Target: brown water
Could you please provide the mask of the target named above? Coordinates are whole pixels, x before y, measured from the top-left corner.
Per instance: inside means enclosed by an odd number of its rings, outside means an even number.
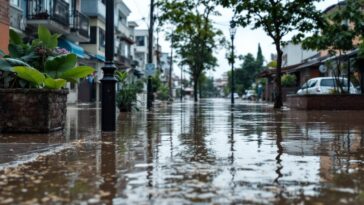
[[[352,111],[292,111],[288,110],[274,111],[270,105],[238,101],[232,109],[227,99],[203,100],[198,104],[188,102],[162,106],[150,113],[140,112],[129,114],[121,113],[118,118],[117,132],[113,134],[99,134],[99,123],[95,122],[100,119],[99,109],[87,107],[71,107],[68,111],[68,127],[65,131],[48,135],[0,135],[0,204],[171,204],[360,204],[364,204],[364,112]]]

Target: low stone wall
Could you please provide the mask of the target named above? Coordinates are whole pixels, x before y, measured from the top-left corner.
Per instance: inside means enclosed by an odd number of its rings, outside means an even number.
[[[66,116],[67,104],[67,98],[68,90],[58,90],[36,89],[0,89],[0,132],[16,132],[39,133],[49,132],[59,130],[64,128]]]
[[[286,105],[290,108],[294,109],[307,110],[364,110],[364,95],[288,95]]]

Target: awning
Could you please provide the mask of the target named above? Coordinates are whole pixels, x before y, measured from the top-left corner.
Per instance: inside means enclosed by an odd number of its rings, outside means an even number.
[[[97,54],[96,57],[97,59],[103,62],[105,62],[105,56],[104,56]]]
[[[78,45],[70,41],[63,39],[59,39],[58,46],[62,48],[64,48],[70,52],[76,54],[78,57],[83,58],[84,58],[85,52],[84,54],[84,49]]]

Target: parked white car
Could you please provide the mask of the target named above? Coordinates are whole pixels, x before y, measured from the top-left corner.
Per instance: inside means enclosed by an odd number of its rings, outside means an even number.
[[[319,95],[322,94],[331,94],[335,92],[340,92],[341,88],[337,85],[337,81],[339,81],[344,91],[348,91],[348,83],[347,78],[343,78],[341,77],[336,79],[335,77],[316,77],[318,78],[313,78],[304,83],[297,93],[298,95],[313,94]],[[350,94],[358,94],[358,90],[354,87],[352,83],[350,81]]]
[[[239,95],[236,93],[234,93],[233,96],[235,99],[239,98]],[[228,96],[229,100],[231,97],[231,92]]]
[[[256,94],[254,90],[247,90],[245,96],[244,94],[242,98],[245,100],[254,100],[256,98]]]

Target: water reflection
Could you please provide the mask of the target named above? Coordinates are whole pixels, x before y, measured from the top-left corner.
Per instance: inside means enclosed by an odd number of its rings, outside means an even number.
[[[153,112],[119,113],[117,131],[114,135],[100,135],[97,127],[98,111],[91,108],[71,108],[69,126],[65,133],[55,134],[47,137],[41,136],[29,138],[18,136],[0,136],[0,145],[26,144],[32,152],[53,146],[71,145],[66,149],[57,151],[53,154],[45,155],[32,162],[0,171],[0,201],[12,204],[30,203],[99,204],[189,204],[193,203],[216,204],[364,204],[364,148],[363,129],[364,112],[354,111],[333,112],[276,111],[264,104],[239,102],[232,108],[228,100],[207,100],[196,104],[192,102],[175,103],[159,107]],[[14,153],[28,153],[20,149],[14,149]],[[6,151],[2,151],[0,156],[5,160]],[[15,158],[7,158],[9,162]]]
[[[102,192],[101,199],[107,204],[112,204],[114,197],[115,199],[116,191],[116,185],[117,181],[116,170],[116,166],[115,139],[116,137],[114,133],[102,133],[101,138],[102,136],[101,151],[101,176],[103,180],[103,182],[100,186],[101,194]]]

